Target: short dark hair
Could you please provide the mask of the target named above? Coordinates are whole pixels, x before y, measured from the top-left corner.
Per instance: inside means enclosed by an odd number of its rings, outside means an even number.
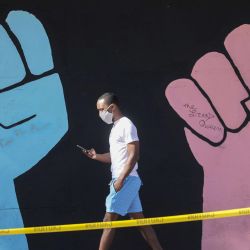
[[[115,104],[116,104],[119,108],[120,104],[118,97],[113,93],[111,92],[107,92],[105,93],[98,98],[98,101],[104,99],[106,104],[108,105]]]

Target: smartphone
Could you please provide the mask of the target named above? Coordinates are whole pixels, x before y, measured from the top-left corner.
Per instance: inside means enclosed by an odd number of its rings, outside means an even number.
[[[76,145],[77,147],[81,149],[84,153],[87,153],[88,151],[86,149],[79,145]]]

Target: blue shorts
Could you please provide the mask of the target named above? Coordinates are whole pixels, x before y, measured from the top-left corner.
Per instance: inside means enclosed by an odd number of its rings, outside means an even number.
[[[106,212],[113,213],[115,213],[123,216],[129,213],[142,212],[142,207],[141,202],[139,196],[139,191],[142,184],[142,183],[139,177],[135,176],[128,176],[125,180],[122,188],[120,191],[116,192],[114,188],[114,183],[117,179],[113,179],[110,183],[110,192],[106,199]]]

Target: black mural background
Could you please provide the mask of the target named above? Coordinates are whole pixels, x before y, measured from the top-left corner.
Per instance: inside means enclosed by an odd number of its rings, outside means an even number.
[[[231,30],[244,23],[250,23],[250,4],[246,5],[238,1],[230,6],[226,1],[219,4],[189,1],[101,1],[0,1],[1,20],[3,21],[10,10],[19,9],[26,10],[32,13],[43,23],[51,43],[55,66],[61,77],[63,85],[69,118],[69,131],[55,148],[37,165],[15,180],[16,190],[25,226],[49,225],[101,221],[105,211],[105,198],[107,194],[110,175],[109,167],[85,158],[75,145],[79,144],[88,148],[93,146],[99,152],[106,152],[108,148],[108,137],[110,128],[99,119],[95,107],[97,97],[107,91],[114,91],[120,97],[125,114],[132,119],[137,126],[141,143],[141,158],[139,164],[139,172],[144,184],[140,193],[146,217],[202,212],[203,171],[192,155],[185,139],[183,129],[184,123],[169,106],[164,94],[167,84],[174,79],[188,76],[195,61],[207,51],[224,51],[223,44],[224,38]],[[97,249],[101,231],[47,234],[27,236],[30,250],[64,250]],[[199,250],[201,246],[201,222],[154,226],[165,249],[186,250]],[[138,250],[149,249],[135,228],[118,230],[112,249],[118,250],[133,249]]]

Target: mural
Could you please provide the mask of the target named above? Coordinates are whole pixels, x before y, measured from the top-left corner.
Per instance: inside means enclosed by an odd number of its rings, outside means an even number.
[[[250,25],[245,24],[232,31],[226,38],[224,43],[226,50],[225,54],[214,52],[207,53],[196,62],[193,68],[190,79],[178,79],[172,82],[167,86],[165,94],[169,103],[182,119],[186,121],[185,133],[188,143],[195,158],[203,168],[204,174],[203,201],[203,210],[206,211],[230,209],[234,208],[249,207],[250,203],[250,184],[249,180],[250,170],[249,166],[250,160],[249,150],[250,146],[249,104],[250,74]],[[250,217],[241,217],[207,221],[203,221],[202,250],[249,250],[250,234]]]
[[[1,171],[0,182],[0,228],[24,227],[16,196],[13,179],[24,173],[31,168],[43,158],[59,141],[68,129],[68,123],[67,114],[62,86],[59,75],[53,71],[54,67],[52,57],[49,41],[43,26],[35,16],[25,11],[12,11],[7,15],[6,23],[0,26],[0,98],[0,167]],[[24,235],[14,236],[0,237],[0,249],[3,250],[24,250],[28,249],[27,241]]]
[[[86,159],[76,147],[78,143],[86,147],[96,147],[99,152],[107,152],[110,128],[103,125],[95,110],[96,100],[105,91],[113,91],[119,96],[125,112],[137,125],[142,144],[139,170],[144,184],[141,195],[147,217],[182,214],[250,206],[249,162],[250,132],[249,122],[250,96],[250,32],[249,17],[250,5],[237,2],[237,6],[225,2],[221,8],[217,5],[199,5],[192,2],[181,3],[167,0],[150,2],[132,1],[121,2],[117,1],[75,1],[71,2],[37,1],[1,1],[0,44],[0,228],[62,224],[101,221],[105,208],[104,204],[111,173],[97,162]],[[163,225],[156,227],[157,234],[164,248],[179,250],[249,250],[250,234],[250,218],[246,216],[200,222]],[[94,230],[84,232],[7,236],[0,237],[0,250],[59,250],[98,249],[101,231]],[[110,250],[144,250],[148,247],[138,235],[135,228],[118,230],[116,239]]]

